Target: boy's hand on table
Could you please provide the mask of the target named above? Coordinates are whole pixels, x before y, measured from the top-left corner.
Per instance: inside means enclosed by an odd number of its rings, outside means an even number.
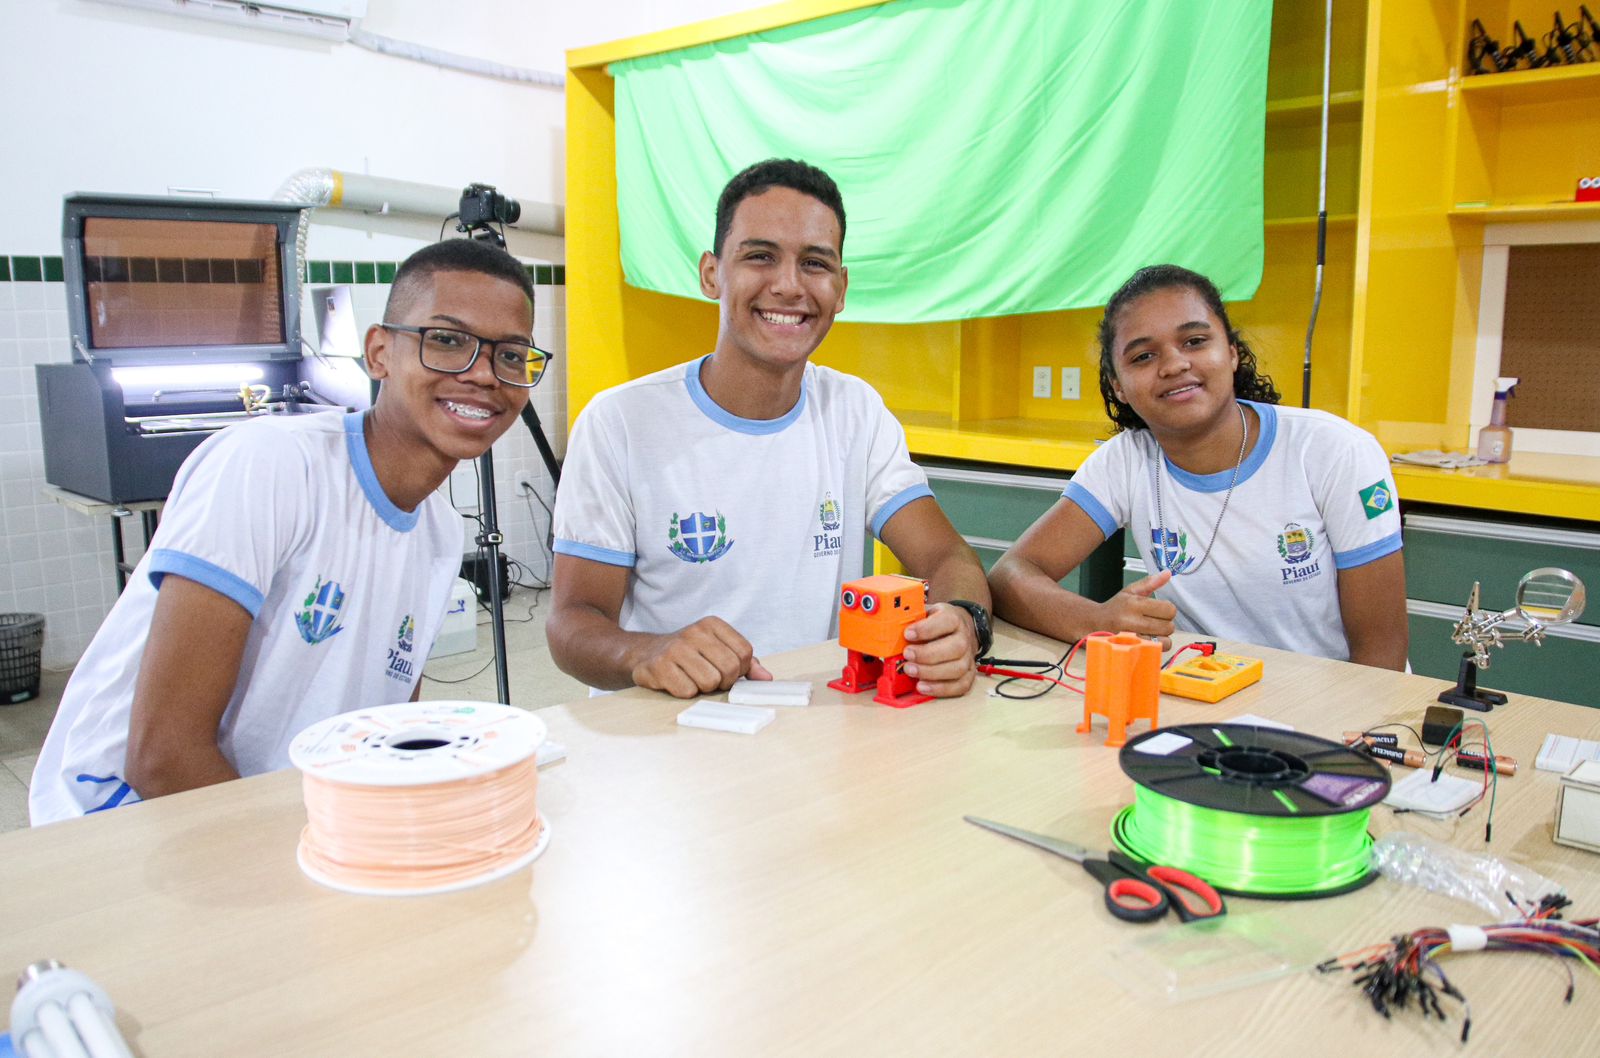
[[[637,686],[660,691],[685,699],[729,689],[741,677],[757,680],[772,680],[772,674],[754,657],[752,645],[723,619],[712,616],[704,618],[676,632],[656,637],[632,668],[632,679]]]

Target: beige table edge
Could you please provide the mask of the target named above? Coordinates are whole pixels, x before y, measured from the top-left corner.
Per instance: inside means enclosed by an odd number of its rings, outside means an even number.
[[[1199,1002],[1168,1005],[1134,996],[1109,971],[1175,926],[1132,927],[1109,919],[1094,885],[1078,868],[960,823],[971,812],[1096,845],[1131,791],[1103,734],[1076,735],[1082,699],[1061,690],[1031,703],[986,698],[987,682],[966,698],[895,711],[826,689],[844,654],[830,643],[771,660],[776,676],[817,683],[812,707],[786,711],[754,738],[676,727],[681,703],[639,690],[542,710],[571,757],[541,774],[540,804],[556,828],[549,850],[530,870],[463,894],[409,899],[357,898],[321,889],[299,874],[292,850],[303,819],[297,776],[285,771],[0,838],[0,975],[47,955],[84,969],[107,988],[142,1055],[655,1054],[1246,1054],[1457,1053],[1456,1026],[1376,1017],[1345,980],[1305,973]],[[1162,698],[1163,725],[1259,713],[1322,735],[1389,719],[1416,720],[1442,682],[1255,648],[1234,647],[1266,659],[1266,680],[1215,706]],[[1600,904],[1600,860],[1548,840],[1557,778],[1532,767],[1546,731],[1600,738],[1600,711],[1522,697],[1490,716],[1498,751],[1518,757],[1524,770],[1501,783],[1493,850],[1560,880],[1590,913]],[[1561,969],[1527,957],[1492,955],[1453,958],[1448,969],[1475,1004],[1474,1053],[1580,1053],[1600,1006],[1600,981],[1580,979],[1574,1004],[1563,1007]],[[1231,912],[1336,952],[1417,927],[1484,919],[1467,905],[1383,880],[1345,898],[1288,904],[1233,900]],[[1004,627],[1002,653],[1054,657],[1057,644]],[[1458,846],[1483,851],[1481,809],[1447,834]],[[1380,808],[1373,830],[1394,830],[1397,820]]]

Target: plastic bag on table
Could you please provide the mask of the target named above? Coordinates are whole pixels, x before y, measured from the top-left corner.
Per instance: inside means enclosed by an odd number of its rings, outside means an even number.
[[[1488,855],[1477,855],[1414,833],[1401,831],[1388,834],[1374,843],[1371,854],[1373,866],[1386,877],[1475,904],[1490,915],[1492,921],[1505,921],[1509,912],[1519,916],[1531,913],[1543,897],[1563,892],[1560,886],[1529,868]]]

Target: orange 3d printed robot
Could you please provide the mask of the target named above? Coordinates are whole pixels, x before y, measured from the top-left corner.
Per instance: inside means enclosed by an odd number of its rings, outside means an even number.
[[[849,652],[842,675],[827,686],[852,694],[876,687],[875,702],[903,709],[932,699],[914,691],[916,680],[902,673],[906,627],[926,617],[927,584],[919,579],[900,575],[880,574],[845,583],[842,588],[838,640]]]

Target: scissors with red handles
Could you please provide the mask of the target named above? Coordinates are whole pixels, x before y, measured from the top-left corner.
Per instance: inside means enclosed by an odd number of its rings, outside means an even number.
[[[1081,864],[1088,873],[1105,886],[1105,905],[1114,917],[1127,922],[1150,922],[1162,918],[1171,908],[1183,922],[1216,918],[1226,914],[1226,907],[1220,895],[1209,883],[1187,872],[1167,866],[1145,866],[1113,848],[1105,858],[1096,858],[1086,847],[981,818],[965,816],[966,821]]]

